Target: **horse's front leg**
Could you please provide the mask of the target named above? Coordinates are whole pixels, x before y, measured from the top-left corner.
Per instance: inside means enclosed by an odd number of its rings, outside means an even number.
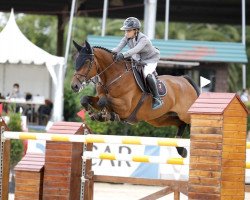
[[[86,110],[87,112],[90,108],[90,107],[94,108],[94,109],[99,111],[103,109],[103,108],[107,106],[107,102],[106,97],[101,97],[101,98],[98,96],[92,97],[94,96],[83,96],[81,99],[80,104],[81,102],[81,104]]]
[[[106,96],[100,96],[102,97],[96,96],[97,97],[87,96],[83,96],[81,99],[81,104],[85,109],[88,113],[92,120],[103,121],[101,122],[106,121],[113,120],[111,121],[117,120],[117,116],[113,113],[112,112],[110,113],[108,109],[108,102]]]
[[[101,85],[97,85],[96,88],[97,95],[95,97],[91,96],[83,96],[81,99],[81,104],[87,111],[89,107],[90,106],[99,111],[106,107],[108,103],[105,91]]]

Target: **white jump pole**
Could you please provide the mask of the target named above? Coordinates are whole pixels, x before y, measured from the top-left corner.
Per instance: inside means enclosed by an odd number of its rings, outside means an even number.
[[[190,140],[188,139],[170,138],[160,138],[148,137],[126,136],[104,135],[95,135],[91,134],[87,135],[81,135],[59,134],[44,133],[26,132],[20,132],[4,131],[2,135],[3,140],[4,139],[12,139],[29,140],[27,139],[34,140],[59,141],[62,142],[69,142],[92,143],[107,143],[112,144],[143,145],[166,146],[181,147],[185,147],[190,146]]]
[[[165,164],[183,165],[187,165],[189,164],[189,160],[188,159],[180,158],[166,158],[166,156],[156,156],[138,155],[119,154],[109,153],[97,153],[90,151],[86,151],[85,153],[84,151],[84,156],[82,157],[84,160],[88,159],[92,159],[111,160],[123,161],[136,162],[150,163]]]

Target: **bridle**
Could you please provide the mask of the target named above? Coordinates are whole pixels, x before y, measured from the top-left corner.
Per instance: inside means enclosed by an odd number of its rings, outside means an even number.
[[[86,74],[81,74],[76,72],[78,71],[75,71],[74,76],[75,78],[76,76],[76,78],[82,86],[86,84],[88,84],[92,81],[89,79],[88,81],[87,78],[88,76],[90,71],[91,71],[94,60],[93,56],[94,56],[93,52],[92,54],[85,54],[90,57],[90,64],[88,66],[88,70]],[[81,80],[77,77],[79,76],[83,77],[83,80]],[[83,66],[78,70],[79,71]],[[79,55],[80,57],[80,54]]]
[[[109,83],[105,85],[101,82],[99,77],[112,66],[113,66],[114,63],[116,63],[116,61],[114,61],[110,64],[103,70],[98,73],[100,67],[98,67],[94,58],[94,53],[92,54],[84,54],[90,57],[90,63],[89,63],[87,72],[84,74],[77,73],[77,70],[74,74],[74,78],[75,76],[78,81],[79,81],[82,87],[86,84],[88,84],[91,82],[95,84],[93,85],[97,85],[98,84],[102,86],[106,92],[107,93],[108,93],[108,89],[110,85],[111,85],[120,79],[128,72],[132,70],[132,68],[129,69],[127,65],[127,63],[125,60],[125,65],[126,71],[124,72],[120,75],[115,78]],[[87,78],[90,72],[93,68],[94,65],[96,67],[97,74],[93,77],[88,79]],[[77,77],[79,76],[83,77],[83,80],[81,80]],[[93,65],[93,63],[94,63],[96,64]],[[79,71],[81,68],[78,70]]]

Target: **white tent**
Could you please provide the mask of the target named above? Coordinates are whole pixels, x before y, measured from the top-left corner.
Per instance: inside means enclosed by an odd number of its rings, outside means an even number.
[[[14,83],[19,83],[21,92],[24,93],[28,92],[34,95],[39,95],[53,100],[54,104],[52,118],[53,121],[58,121],[62,120],[63,88],[62,77],[59,77],[63,69],[64,62],[64,58],[55,56],[48,53],[35,45],[26,38],[20,30],[16,23],[13,11],[11,11],[10,17],[6,25],[0,34],[0,92],[6,95],[11,91]]]

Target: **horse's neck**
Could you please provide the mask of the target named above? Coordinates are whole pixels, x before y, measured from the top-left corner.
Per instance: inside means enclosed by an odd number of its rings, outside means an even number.
[[[111,54],[105,51],[106,50],[97,49],[99,50],[97,55],[96,56],[98,63],[98,74],[100,74],[100,78],[103,83],[104,84],[108,84],[113,80],[123,73],[124,69],[124,67],[120,66],[120,62],[118,63],[114,62]]]

